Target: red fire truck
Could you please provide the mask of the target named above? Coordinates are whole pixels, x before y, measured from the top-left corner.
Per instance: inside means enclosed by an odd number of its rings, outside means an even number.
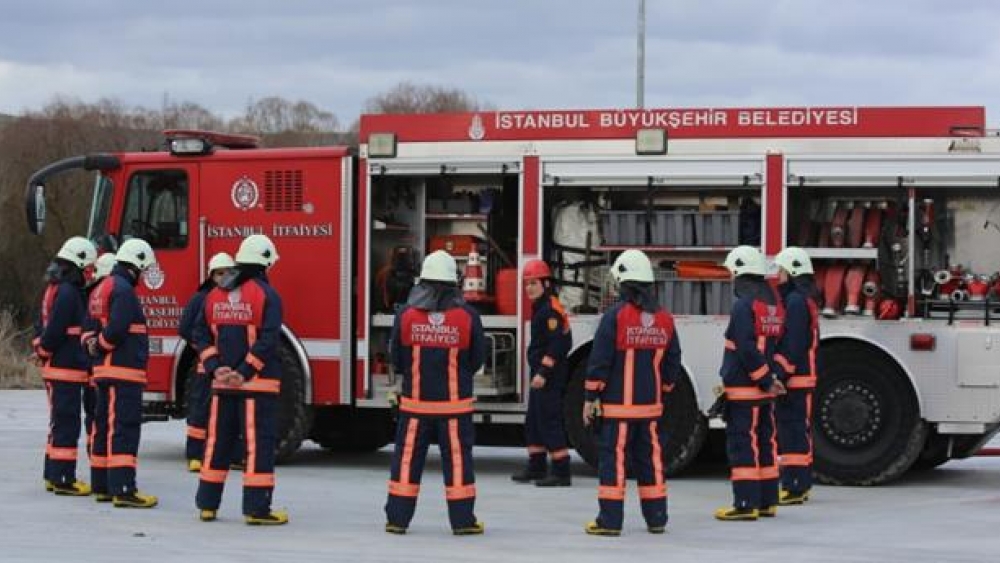
[[[328,448],[375,449],[391,440],[391,412],[387,395],[399,383],[386,354],[394,306],[404,299],[425,252],[448,249],[466,270],[466,298],[481,309],[490,346],[486,367],[476,378],[478,440],[484,444],[518,444],[528,389],[523,357],[529,304],[519,289],[518,265],[539,256],[553,262],[571,313],[574,340],[566,412],[569,439],[583,458],[593,463],[596,445],[579,421],[583,374],[600,311],[608,302],[607,266],[623,248],[642,248],[655,260],[659,300],[676,314],[686,370],[665,411],[667,469],[675,473],[693,460],[718,422],[708,419],[732,294],[730,282],[716,265],[735,244],[756,244],[771,258],[786,245],[805,246],[814,259],[825,302],[820,370],[815,405],[816,473],[827,483],[871,484],[891,480],[912,467],[933,467],[949,459],[971,455],[1000,428],[1000,330],[995,325],[1000,285],[1000,140],[986,130],[983,107],[806,107],[800,108],[508,111],[428,115],[363,115],[358,154],[344,147],[259,149],[253,138],[188,131],[166,132],[165,151],[89,155],[56,162],[33,174],[27,189],[28,226],[37,233],[44,227],[44,185],[53,174],[73,168],[97,171],[88,235],[108,248],[129,237],[141,237],[155,247],[159,264],[144,277],[140,295],[150,323],[151,362],[145,400],[149,418],[180,417],[195,356],[175,334],[182,307],[202,279],[209,255],[234,250],[245,235],[264,232],[275,240],[282,257],[271,278],[285,300],[279,454],[287,458],[308,438]]]

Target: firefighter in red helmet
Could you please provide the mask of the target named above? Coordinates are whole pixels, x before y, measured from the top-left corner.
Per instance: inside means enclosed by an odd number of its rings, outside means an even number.
[[[525,428],[528,462],[525,468],[511,477],[516,482],[534,482],[538,487],[567,486],[571,484],[569,453],[563,419],[563,395],[568,379],[567,357],[572,345],[572,337],[567,314],[553,290],[551,270],[543,260],[533,259],[525,263],[523,274],[525,291],[531,302],[532,307],[530,341],[527,350],[530,386]],[[547,468],[546,454],[551,460],[551,474]]]

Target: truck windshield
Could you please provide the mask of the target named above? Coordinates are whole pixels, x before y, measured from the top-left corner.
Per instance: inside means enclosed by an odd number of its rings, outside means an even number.
[[[108,233],[107,228],[113,193],[113,184],[111,180],[99,172],[96,176],[92,205],[88,227],[88,237],[92,240],[103,240]]]

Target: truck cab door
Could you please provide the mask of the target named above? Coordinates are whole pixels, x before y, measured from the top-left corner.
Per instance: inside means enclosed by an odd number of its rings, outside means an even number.
[[[150,400],[164,400],[172,397],[174,389],[173,380],[174,356],[182,347],[177,331],[184,305],[197,289],[204,277],[198,227],[198,198],[194,196],[199,186],[199,167],[195,164],[171,163],[165,164],[129,166],[124,172],[125,190],[118,229],[122,241],[132,238],[140,238],[148,242],[154,250],[157,263],[144,273],[136,289],[150,329],[150,356],[147,392],[153,394]]]

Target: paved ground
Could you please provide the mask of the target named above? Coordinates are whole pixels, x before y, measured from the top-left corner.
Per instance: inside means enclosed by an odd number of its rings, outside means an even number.
[[[46,423],[44,394],[36,391],[0,391],[0,560],[5,561],[226,561],[482,561],[725,561],[1000,561],[1000,458],[982,458],[953,462],[933,471],[912,475],[892,485],[875,488],[817,487],[808,506],[783,508],[776,519],[747,523],[720,523],[712,519],[712,510],[730,501],[724,467],[700,467],[670,482],[670,522],[666,536],[646,534],[632,486],[628,493],[624,536],[617,538],[593,538],[582,533],[582,525],[596,513],[596,481],[591,471],[576,462],[573,488],[549,490],[511,483],[508,476],[521,462],[521,451],[504,448],[477,448],[478,514],[488,527],[485,537],[450,536],[436,454],[430,463],[416,517],[408,536],[394,537],[382,532],[389,449],[366,455],[341,456],[307,446],[290,466],[279,467],[275,507],[290,510],[291,524],[276,528],[247,527],[239,515],[239,479],[232,475],[218,522],[200,523],[192,503],[197,479],[183,470],[181,422],[155,423],[144,426],[139,475],[140,488],[161,497],[161,507],[146,511],[115,509],[87,498],[56,497],[43,492],[40,465]]]

